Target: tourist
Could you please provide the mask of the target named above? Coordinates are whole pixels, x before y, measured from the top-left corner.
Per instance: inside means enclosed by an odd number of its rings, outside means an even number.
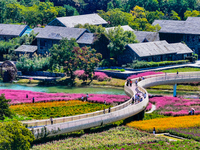
[[[130,85],[132,88],[132,80],[130,80]]]
[[[140,102],[142,102],[143,98],[142,100],[142,96],[140,99]]]
[[[86,101],[87,101],[89,97],[88,92],[86,95]]]
[[[106,100],[104,100],[104,104],[106,104]]]
[[[53,125],[53,120],[51,116],[50,119],[51,125]]]
[[[141,77],[142,80],[144,80],[144,77]]]
[[[36,102],[35,101],[34,96],[32,99],[32,103]]]
[[[137,87],[138,80],[136,78],[135,83]]]
[[[110,113],[111,112],[111,108],[109,106],[108,113]]]
[[[196,109],[192,108],[192,115],[194,115],[195,110]]]
[[[82,95],[81,100],[84,101],[84,97]]]
[[[143,96],[145,100],[146,97],[146,93],[145,92]]]
[[[129,84],[130,78],[129,80],[128,78],[126,85],[127,87]]]
[[[177,70],[177,77],[179,73]]]
[[[192,115],[192,110],[189,110],[189,114],[187,115]]]
[[[155,126],[153,129],[153,133],[155,136],[156,133]]]
[[[167,74],[165,71],[165,79],[166,81]]]
[[[133,95],[132,100],[132,104],[134,104],[134,100],[135,100]]]
[[[26,98],[28,98],[28,94],[26,94]]]

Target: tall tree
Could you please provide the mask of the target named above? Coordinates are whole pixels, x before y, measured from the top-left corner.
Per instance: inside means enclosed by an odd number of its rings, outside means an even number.
[[[125,49],[126,44],[137,43],[136,37],[134,33],[131,31],[124,31],[122,27],[121,29],[121,26],[119,26],[112,29],[108,30],[108,32],[106,32],[108,39],[109,37],[110,42],[108,46],[108,47],[110,51],[110,56],[114,58],[116,60],[118,55],[122,54]]]
[[[74,80],[75,77],[73,73],[74,73],[75,70],[81,69],[85,70],[86,74],[87,74],[90,76],[92,74],[90,73],[94,71],[94,68],[97,64],[99,60],[100,54],[96,54],[94,49],[89,48],[85,47],[81,48],[77,46],[79,45],[77,44],[75,39],[68,40],[67,38],[63,38],[58,45],[56,43],[50,50],[51,56],[50,63],[53,69],[56,65],[63,66],[66,72],[70,74],[72,80]]]

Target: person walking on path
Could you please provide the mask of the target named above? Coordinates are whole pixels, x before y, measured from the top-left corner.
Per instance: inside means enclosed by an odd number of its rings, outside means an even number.
[[[156,133],[155,126],[153,129],[153,133],[155,136]]]
[[[129,84],[130,78],[129,80],[128,78],[126,85],[127,87]]]
[[[50,119],[51,125],[53,125],[53,120],[51,116]]]
[[[89,96],[87,92],[86,97],[86,101],[88,101]]]
[[[108,113],[110,113],[111,112],[111,108],[109,106]]]
[[[135,81],[136,87],[138,83],[138,82],[137,78]]]
[[[132,80],[130,80],[130,85],[132,88]]]

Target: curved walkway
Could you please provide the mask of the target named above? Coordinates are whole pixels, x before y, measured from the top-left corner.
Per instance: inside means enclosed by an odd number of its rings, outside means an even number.
[[[148,114],[151,113],[156,110],[156,106],[153,104],[152,103],[152,107],[150,111],[146,112],[144,112]]]
[[[146,93],[146,98],[145,98],[140,102],[136,104],[132,104],[132,98],[126,102],[122,104],[112,108],[110,113],[109,114],[107,109],[105,115],[103,111],[99,111],[92,113],[80,115],[69,117],[65,117],[69,119],[70,120],[65,120],[65,118],[58,119],[59,123],[55,120],[56,124],[50,125],[47,124],[47,121],[45,122],[47,126],[45,126],[47,130],[44,130],[44,127],[40,127],[34,128],[31,129],[35,137],[38,138],[45,136],[52,136],[56,135],[75,131],[103,125],[103,124],[107,124],[130,117],[139,113],[144,110],[147,106],[149,101],[147,91],[142,87],[147,87],[164,84],[171,84],[189,82],[200,82],[200,72],[196,72],[198,73],[187,73],[171,74],[167,74],[167,76],[163,75],[151,76],[151,78],[146,78],[146,79],[139,82],[137,88],[138,88],[136,92],[136,86],[131,86],[133,87],[128,86],[127,87],[125,83],[124,89],[126,94],[131,97],[135,96],[135,95],[138,90],[143,93]],[[40,123],[40,122],[36,121],[32,121],[37,124],[35,125],[39,127]],[[27,123],[23,123],[25,124],[29,124],[28,121]],[[134,83],[135,78],[132,82]],[[44,121],[41,123],[44,124]]]

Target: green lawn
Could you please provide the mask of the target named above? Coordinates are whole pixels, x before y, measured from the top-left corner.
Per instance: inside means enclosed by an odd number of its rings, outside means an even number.
[[[185,67],[184,68],[180,68],[165,70],[161,70],[157,72],[161,72],[172,73],[176,73],[177,71],[180,72],[189,72],[200,71],[200,68],[199,68]]]

